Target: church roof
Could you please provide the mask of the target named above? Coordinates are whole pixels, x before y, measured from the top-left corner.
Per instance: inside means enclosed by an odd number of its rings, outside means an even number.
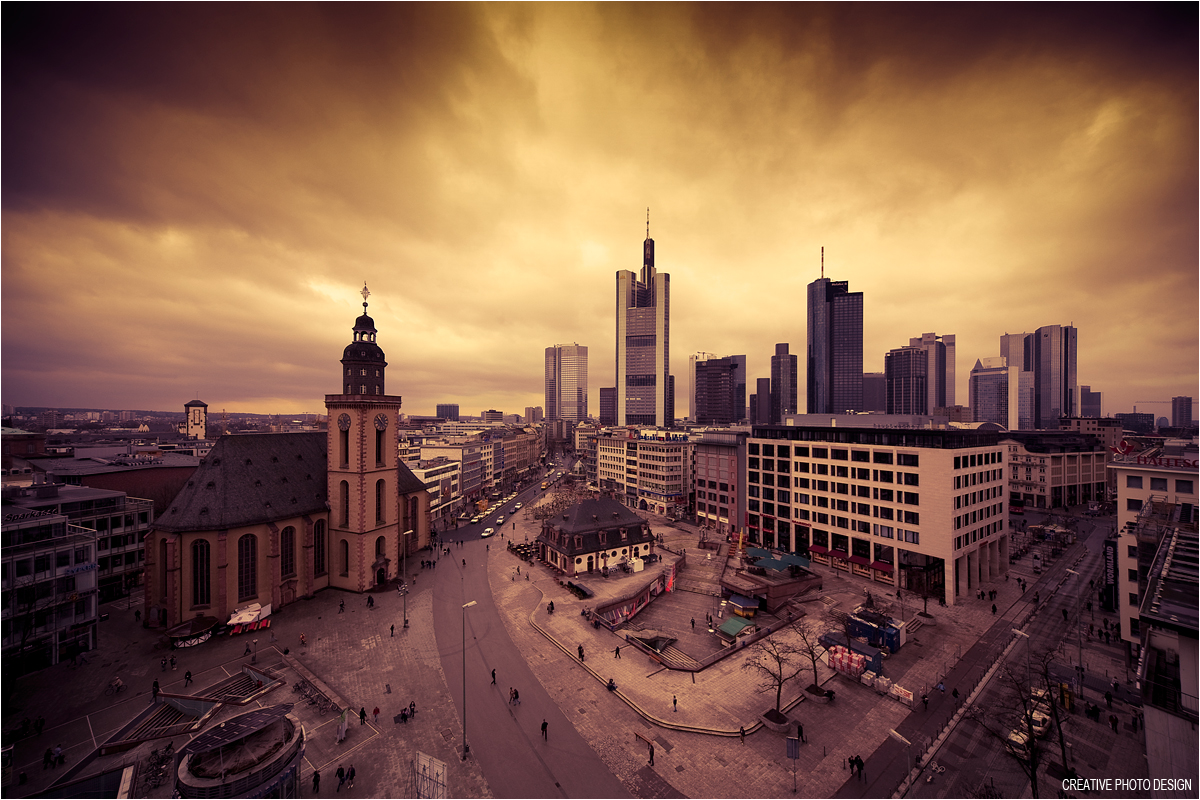
[[[326,434],[322,432],[224,435],[217,442],[169,507],[156,517],[155,528],[169,531],[216,530],[246,526],[303,514],[321,513],[327,510],[327,485]]]

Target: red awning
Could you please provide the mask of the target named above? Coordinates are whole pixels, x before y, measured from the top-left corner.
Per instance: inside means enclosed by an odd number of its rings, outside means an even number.
[[[807,549],[811,552],[815,552],[821,554],[829,553],[828,548],[818,545],[809,545]]]
[[[829,553],[831,557],[838,558],[844,560],[848,560],[849,556],[845,551],[830,550]]]
[[[854,563],[864,566],[869,566],[870,562],[869,559],[855,555],[850,555],[848,560]]]
[[[880,571],[891,572],[894,570],[893,565],[885,562],[876,561],[870,565],[872,569]]]

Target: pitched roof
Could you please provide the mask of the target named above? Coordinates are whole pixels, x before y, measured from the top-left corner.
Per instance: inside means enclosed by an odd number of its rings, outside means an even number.
[[[548,522],[563,533],[572,534],[582,534],[623,527],[640,528],[646,521],[631,509],[614,499],[606,497],[595,499],[585,499],[565,510],[564,514]]]
[[[398,466],[397,485],[398,494],[405,495],[422,491],[428,491],[423,481],[418,478],[405,463],[399,462]]]
[[[327,511],[327,485],[326,434],[322,432],[287,433],[234,435],[221,437],[168,508],[158,515],[154,527],[169,531],[216,530],[252,525],[286,517]]]

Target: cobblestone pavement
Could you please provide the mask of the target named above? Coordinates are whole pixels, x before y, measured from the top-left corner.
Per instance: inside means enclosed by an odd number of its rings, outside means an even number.
[[[756,693],[757,682],[742,667],[752,647],[696,674],[666,670],[628,645],[614,658],[620,636],[591,626],[579,613],[587,605],[563,589],[549,569],[520,561],[495,537],[486,550],[490,587],[509,633],[548,693],[634,797],[831,797],[849,780],[846,758],[874,751],[911,710],[821,667],[820,682],[838,691],[832,705],[799,699],[808,675],[788,685],[782,700],[791,717],[803,723],[807,740],[795,764],[786,757],[784,735],[761,726],[758,714],[774,705],[774,696]],[[370,797],[411,796],[409,767],[418,750],[446,762],[448,796],[489,797],[492,791],[473,760],[461,761],[454,748],[463,733],[439,661],[432,629],[431,589],[439,571],[417,569],[424,553],[410,560],[409,629],[403,629],[403,601],[394,591],[376,593],[374,610],[366,607],[365,598],[330,590],[281,610],[273,619],[273,642],[260,636],[258,660],[281,663],[291,683],[297,665],[327,683],[349,708],[382,709],[378,724],[353,722],[347,742],[334,744],[335,718],[304,718],[310,739],[305,766],[322,770],[324,794],[333,793],[336,765],[354,761],[359,777],[354,794]],[[139,711],[168,651],[161,635],[138,626],[123,603],[102,609],[112,616],[101,624],[101,642],[89,665],[73,670],[64,664],[20,680],[18,689],[4,704],[5,729],[39,713],[47,719],[42,735],[17,743],[14,764],[29,780],[9,793],[23,797],[44,788],[57,775],[40,767],[42,751],[61,742],[68,752],[68,768]],[[989,603],[966,601],[952,608],[930,607],[935,624],[921,627],[907,646],[887,660],[884,673],[921,697],[994,622]],[[716,607],[712,595],[682,590],[657,599],[648,620],[671,630],[685,650],[712,646],[701,620]],[[906,619],[921,609],[907,598],[900,604],[891,588],[823,569],[825,602],[809,603],[810,617],[835,628],[825,609],[851,610],[867,592]],[[191,669],[200,686],[239,668],[246,640],[229,636],[176,653],[180,664],[164,681],[164,692],[182,689],[183,670]],[[697,531],[651,515],[652,526],[672,550],[685,551],[701,573]],[[658,573],[653,566],[641,574],[583,581],[601,597],[632,591]],[[1005,610],[1025,602],[1014,580],[984,585],[999,592],[998,605]],[[504,535],[533,540],[539,525],[524,508]],[[103,686],[119,673],[134,693],[117,704],[103,696]],[[420,712],[413,722],[401,726],[392,718],[412,700]],[[263,698],[262,705],[294,701],[295,695],[286,687]],[[648,741],[655,743],[655,766],[647,765]],[[611,676],[620,688],[614,695],[603,684]],[[553,599],[557,612],[547,616],[544,603]],[[583,644],[587,659],[580,664],[575,648]],[[302,631],[310,644],[297,647]]]

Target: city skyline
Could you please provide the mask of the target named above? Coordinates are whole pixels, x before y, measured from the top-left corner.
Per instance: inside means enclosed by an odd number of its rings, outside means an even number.
[[[698,351],[747,354],[747,384],[767,375],[777,342],[805,349],[805,286],[820,277],[820,247],[826,247],[825,276],[863,293],[863,372],[882,372],[886,352],[925,330],[957,335],[956,399],[965,404],[971,364],[999,354],[1000,336],[1068,324],[1079,330],[1078,383],[1103,393],[1103,412],[1138,409],[1169,417],[1171,397],[1197,392],[1197,91],[1194,10],[1158,6],[982,7],[826,6],[285,6],[5,8],[2,330],[5,405],[175,410],[197,397],[216,409],[287,414],[320,411],[366,284],[389,371],[388,393],[404,396],[403,413],[432,415],[438,402],[515,413],[544,401],[544,347],[572,340],[590,346],[589,405],[599,409],[599,388],[616,386],[611,276],[638,267],[648,205],[658,271],[672,275],[671,358],[680,417],[686,357]]]

